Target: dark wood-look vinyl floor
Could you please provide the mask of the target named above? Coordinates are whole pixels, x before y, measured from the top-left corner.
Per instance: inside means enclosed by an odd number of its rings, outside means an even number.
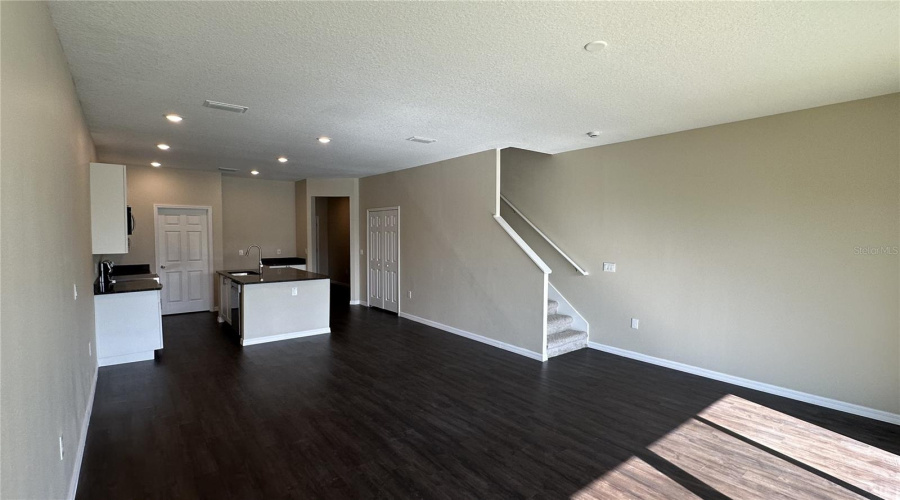
[[[206,498],[210,499],[355,498],[837,498],[900,498],[900,427],[834,411],[586,349],[542,363],[365,307],[348,306],[344,288],[333,292],[332,334],[241,348],[209,313],[164,317],[165,348],[155,361],[101,368],[77,494],[80,499]]]

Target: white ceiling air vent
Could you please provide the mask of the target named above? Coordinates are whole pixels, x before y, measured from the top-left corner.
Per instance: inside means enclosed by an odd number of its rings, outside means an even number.
[[[249,107],[231,104],[208,100],[204,100],[203,106],[211,108],[239,113],[245,113]]]
[[[408,141],[426,144],[428,144],[436,142],[436,140],[434,139],[426,138],[417,136],[413,136],[406,139]]]
[[[238,170],[234,168],[218,167],[219,172],[220,171],[227,172],[237,172]]]

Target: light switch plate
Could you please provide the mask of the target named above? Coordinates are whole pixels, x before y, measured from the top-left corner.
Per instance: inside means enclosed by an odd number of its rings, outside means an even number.
[[[298,288],[296,287],[292,287],[291,291],[291,295],[293,296],[297,296],[298,294]]]
[[[242,249],[240,249],[238,253],[239,253],[239,256],[243,256],[244,254],[244,250]]]
[[[633,318],[631,320],[631,328],[634,329],[639,329],[639,319]]]
[[[281,249],[277,249],[276,252],[277,255],[281,255],[282,252]]]
[[[606,272],[616,272],[616,264],[613,262],[604,262],[603,265],[603,271]]]

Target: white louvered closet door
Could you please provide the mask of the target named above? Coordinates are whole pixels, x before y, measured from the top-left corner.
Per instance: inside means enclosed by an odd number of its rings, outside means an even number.
[[[368,306],[381,308],[393,312],[399,312],[399,209],[384,209],[386,210],[370,211],[368,219],[368,255],[369,263],[368,286]]]

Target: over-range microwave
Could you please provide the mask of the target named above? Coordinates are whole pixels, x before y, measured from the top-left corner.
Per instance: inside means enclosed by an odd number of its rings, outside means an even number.
[[[127,206],[127,235],[130,236],[132,235],[135,227],[135,220],[133,215],[131,206]]]

